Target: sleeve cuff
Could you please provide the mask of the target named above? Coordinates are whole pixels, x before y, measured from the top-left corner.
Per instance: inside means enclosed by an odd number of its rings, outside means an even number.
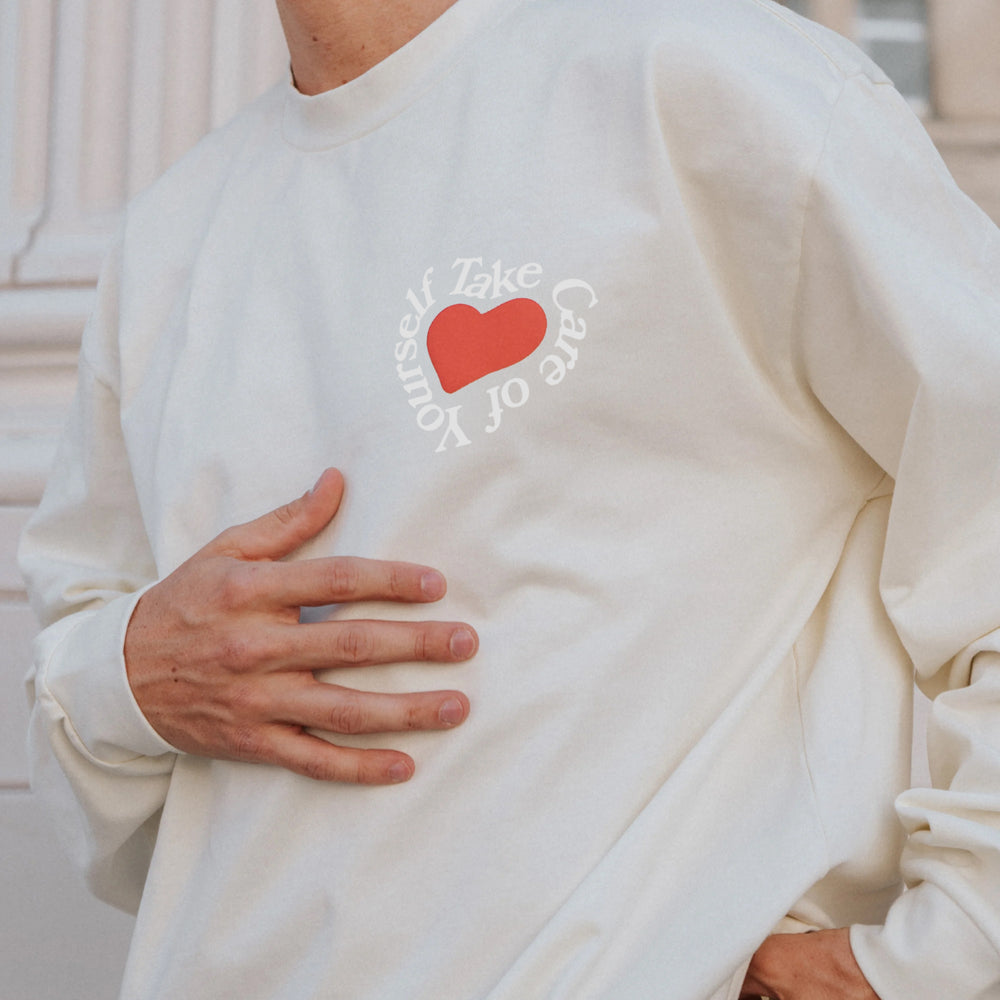
[[[851,930],[851,945],[858,965],[881,1000],[987,1000],[1000,996],[1000,956],[979,927],[942,891],[930,883],[922,883],[899,898],[890,910],[884,926],[854,926]]]
[[[154,757],[179,752],[158,735],[142,713],[134,697],[126,674],[123,649],[125,633],[135,607],[146,589],[118,598],[96,611],[80,612],[57,623],[39,635],[36,663],[40,664],[36,685],[38,700],[50,701],[49,709],[61,716],[68,736],[82,753],[98,765],[113,766],[126,763],[138,757]]]

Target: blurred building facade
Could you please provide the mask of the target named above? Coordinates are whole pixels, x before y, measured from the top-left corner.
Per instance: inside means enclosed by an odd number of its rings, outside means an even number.
[[[40,494],[73,382],[76,352],[100,265],[125,201],[211,128],[286,72],[286,54],[271,0],[5,0],[0,5],[0,638],[0,855],[5,861],[5,893],[0,902],[0,956],[5,1000],[49,1000],[68,996],[102,1000],[115,998],[131,920],[87,898],[28,788],[23,746],[26,712],[22,681],[35,628],[15,565],[16,538]],[[875,57],[923,116],[960,183],[1000,222],[1000,0],[789,0],[789,6],[852,37]]]
[[[1000,224],[1000,0],[785,0],[786,6],[850,37],[872,56],[921,115],[958,183]]]

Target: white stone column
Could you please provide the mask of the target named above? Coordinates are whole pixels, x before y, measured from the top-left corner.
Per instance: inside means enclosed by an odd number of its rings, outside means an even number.
[[[127,143],[127,119],[124,113],[128,94],[128,65],[121,57],[128,37],[128,8],[114,7],[114,0],[62,0],[54,8],[54,29],[49,56],[53,66],[53,87],[46,167],[46,204],[40,227],[18,266],[16,276],[21,284],[92,280],[124,193],[122,155]]]
[[[974,120],[1000,122],[1000,2],[996,0],[928,0],[928,21],[932,67],[932,99],[937,117],[950,120]]]
[[[51,37],[53,26],[53,0],[8,0],[0,6],[0,285],[13,283],[17,256],[28,243],[33,229],[40,219],[44,208],[50,110]]]
[[[229,0],[58,0],[21,0],[26,8],[47,6],[54,11],[49,57],[53,66],[52,123],[48,134],[45,212],[33,240],[16,267],[20,283],[93,282],[124,202],[153,179],[206,132],[280,76],[287,58],[271,0],[243,0],[236,6]]]
[[[929,130],[960,186],[1000,225],[1000,0],[928,0],[928,19],[933,117],[928,123]]]

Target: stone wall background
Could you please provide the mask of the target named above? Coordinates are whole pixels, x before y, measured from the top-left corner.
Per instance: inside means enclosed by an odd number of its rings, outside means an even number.
[[[3,0],[0,7],[0,843],[4,890],[0,900],[0,992],[5,1000],[110,999],[116,996],[132,920],[89,898],[58,846],[58,837],[28,790],[23,740],[27,716],[22,681],[35,628],[15,563],[16,538],[41,492],[61,418],[72,390],[78,339],[92,302],[94,281],[122,205],[202,135],[285,73],[286,54],[271,0]],[[898,61],[897,71],[960,183],[1000,222],[1000,0],[790,0],[789,5],[856,39],[878,56]]]

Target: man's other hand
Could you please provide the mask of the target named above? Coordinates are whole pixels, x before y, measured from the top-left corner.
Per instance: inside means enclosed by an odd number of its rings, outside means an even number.
[[[304,731],[311,729],[337,734],[449,729],[465,720],[469,701],[461,692],[371,693],[317,681],[313,670],[412,661],[456,662],[471,658],[479,644],[473,628],[460,623],[351,620],[299,624],[300,607],[364,601],[432,602],[444,596],[446,582],[438,571],[413,564],[338,557],[286,562],[280,561],[319,533],[336,514],[343,492],[342,476],[331,468],[306,495],[251,522],[229,528],[144,594],[136,606],[125,637],[126,670],[136,701],[154,729],[178,750],[207,757],[274,764],[315,779],[385,785],[410,779],[414,761],[401,751],[339,747]]]
[[[856,963],[850,945],[848,928],[798,934],[778,934],[768,937],[754,955],[740,994],[741,1000],[764,997],[774,1000],[879,1000]]]

